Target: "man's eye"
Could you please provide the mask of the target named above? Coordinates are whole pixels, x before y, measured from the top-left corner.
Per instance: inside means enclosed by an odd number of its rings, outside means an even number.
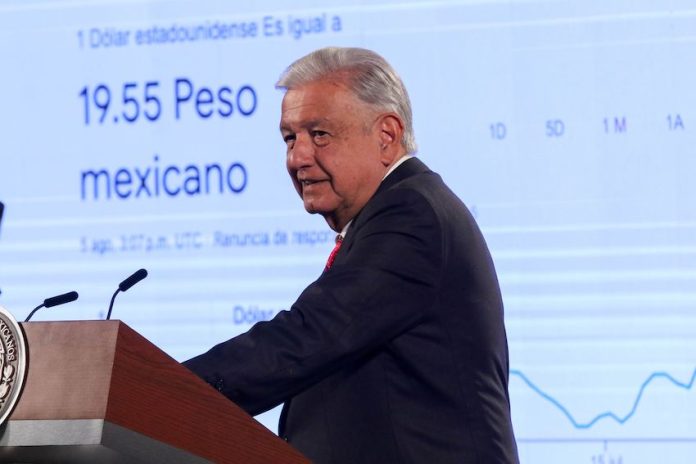
[[[284,142],[287,144],[291,144],[295,139],[295,135],[293,134],[288,134],[283,137]]]
[[[319,130],[315,130],[313,131],[312,132],[312,136],[315,141],[315,143],[319,144],[323,144],[328,143],[328,136],[329,136],[328,132],[323,131]]]

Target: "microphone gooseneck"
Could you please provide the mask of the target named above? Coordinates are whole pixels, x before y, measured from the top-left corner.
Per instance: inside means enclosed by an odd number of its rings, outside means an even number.
[[[44,302],[33,309],[25,319],[24,322],[29,322],[34,313],[45,306]]]
[[[114,293],[111,299],[110,305],[107,313],[106,320],[110,320],[111,315],[114,303],[117,296],[119,292],[125,292],[142,280],[147,277],[148,273],[146,269],[139,269],[119,284],[118,289]]]

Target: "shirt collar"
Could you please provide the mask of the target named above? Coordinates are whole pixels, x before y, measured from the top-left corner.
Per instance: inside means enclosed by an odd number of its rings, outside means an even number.
[[[349,228],[353,220],[351,219],[343,228],[339,234],[340,235],[342,241],[344,239]]]
[[[415,156],[411,155],[404,155],[391,166],[383,178],[382,181],[389,175],[399,166],[409,159],[413,158]]]

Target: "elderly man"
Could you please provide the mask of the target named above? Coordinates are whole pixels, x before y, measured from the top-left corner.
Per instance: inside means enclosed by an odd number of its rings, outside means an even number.
[[[293,62],[276,85],[285,90],[280,127],[287,149],[287,170],[308,212],[321,214],[339,235],[324,272],[299,297],[291,309],[184,363],[253,416],[285,402],[279,425],[279,434],[316,463],[456,463],[505,464],[519,461],[510,419],[508,388],[508,355],[502,303],[494,268],[485,243],[469,211],[434,172],[413,155],[415,151],[410,101],[400,78],[383,58],[369,50],[350,48],[324,48]]]

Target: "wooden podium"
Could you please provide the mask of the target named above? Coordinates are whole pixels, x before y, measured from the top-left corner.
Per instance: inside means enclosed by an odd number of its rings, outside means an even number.
[[[0,432],[0,462],[33,463],[231,463],[308,463],[307,459],[248,415],[234,404],[165,353],[120,321],[80,321],[76,322],[32,322],[22,324],[28,347],[28,367],[25,385],[17,406]]]

